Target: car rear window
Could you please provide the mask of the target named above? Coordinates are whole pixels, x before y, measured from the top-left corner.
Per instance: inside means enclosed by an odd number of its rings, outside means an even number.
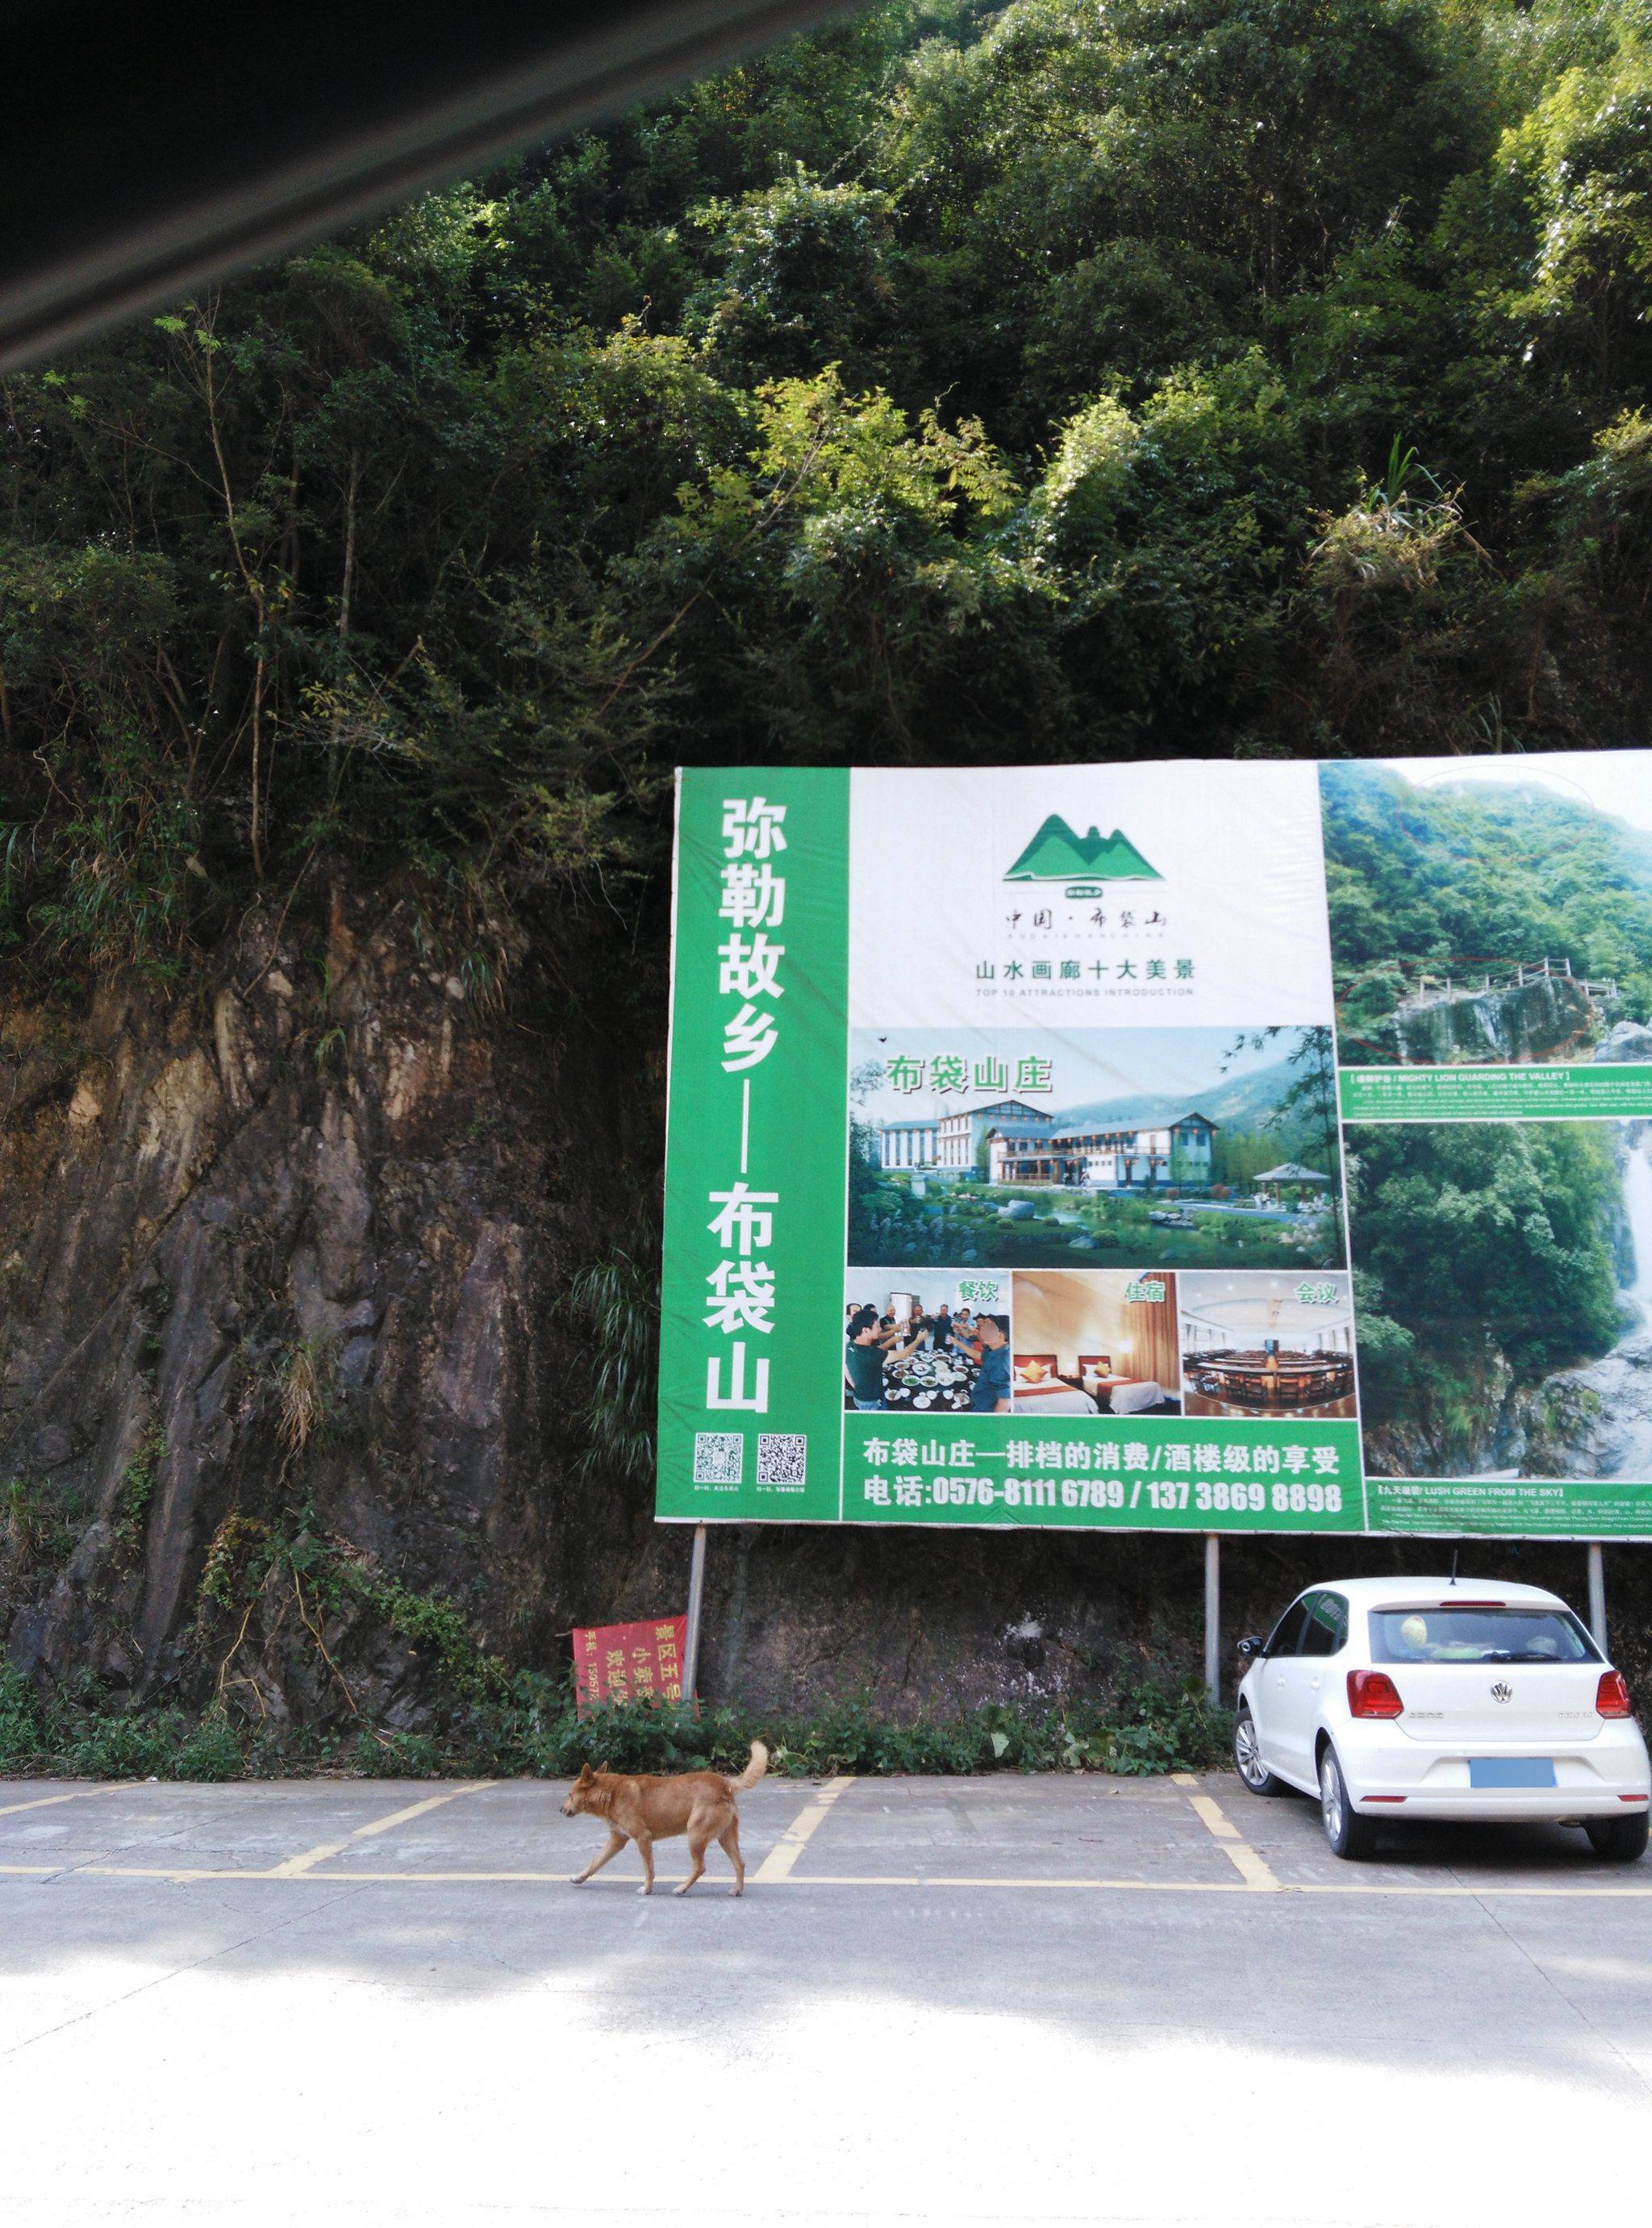
[[[1574,1662],[1598,1660],[1593,1642],[1576,1616],[1565,1610],[1458,1607],[1379,1610],[1370,1612],[1372,1650],[1375,1661],[1400,1663]]]

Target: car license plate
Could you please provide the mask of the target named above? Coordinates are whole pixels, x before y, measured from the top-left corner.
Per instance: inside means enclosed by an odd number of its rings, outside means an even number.
[[[1532,1757],[1469,1758],[1471,1787],[1498,1789],[1532,1788],[1553,1788],[1558,1784],[1553,1759]]]

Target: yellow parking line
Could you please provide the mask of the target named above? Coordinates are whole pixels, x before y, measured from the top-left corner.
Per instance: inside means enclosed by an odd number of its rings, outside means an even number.
[[[797,1888],[817,1887],[1122,1890],[1234,1894],[1245,1892],[1239,1881],[1194,1882],[1123,1879],[1026,1878],[932,1875],[787,1875],[773,1876],[766,1885]],[[303,1877],[315,1881],[409,1882],[452,1884],[521,1883],[567,1884],[567,1873],[368,1872],[353,1869],[347,1873],[317,1871]],[[610,1876],[593,1878],[588,1888],[635,1892],[634,1877]],[[677,1877],[656,1873],[659,1886],[672,1885]],[[269,1876],[239,1873],[239,1879]],[[756,1885],[761,1874],[752,1873],[751,1884]]]
[[[326,1870],[317,1866],[301,1873],[285,1870],[101,1865],[0,1866],[0,1878],[149,1879],[185,1884],[208,1881],[313,1884],[497,1885],[567,1885],[567,1872],[442,1870]],[[994,1890],[1242,1896],[1263,1882],[1107,1878],[921,1875],[791,1875],[774,1877],[769,1885],[797,1888]],[[1283,1883],[1269,1873],[1273,1892],[1286,1895],[1330,1895],[1426,1898],[1652,1899],[1652,1886],[1431,1884],[1367,1879],[1333,1883]],[[634,1880],[612,1875],[592,1880],[589,1890],[634,1892]],[[657,1875],[661,1886],[677,1885],[681,1875]]]
[[[0,1806],[0,1817],[109,1793],[131,1783],[116,1782],[22,1802]]]
[[[1451,1898],[1546,1897],[1549,1898],[1588,1897],[1593,1898],[1652,1898],[1652,1886],[1617,1886],[1583,1885],[1566,1887],[1486,1884],[1459,1884],[1444,1885],[1353,1881],[1348,1883],[1292,1883],[1288,1892],[1309,1895],[1383,1894],[1412,1897]]]
[[[1241,1896],[1259,1885],[1282,1894],[1335,1894],[1475,1898],[1487,1896],[1548,1898],[1652,1898],[1652,1887],[1423,1885],[1374,1880],[1330,1885],[1281,1882],[1252,1852],[1245,1851],[1267,1879],[1207,1880],[930,1875],[778,1875],[767,1884],[791,1887],[1076,1891]],[[302,1877],[319,1882],[567,1885],[567,1873],[371,1872],[352,1869],[348,1872],[316,1871]],[[622,1876],[592,1879],[587,1887],[634,1892],[634,1880]],[[259,1879],[274,1876],[245,1873],[201,1874],[193,1877]],[[679,1876],[656,1875],[659,1885],[675,1885]]]
[[[1245,1892],[1239,1881],[1196,1882],[1121,1878],[927,1876],[836,1876],[810,1874],[786,1883],[795,1886],[872,1886],[898,1888],[917,1888],[1108,1891],[1239,1894]]]
[[[460,1796],[482,1790],[493,1783],[487,1780],[464,1783],[357,1828],[341,1838],[296,1855],[271,1868],[265,1877],[280,1879],[300,1877],[360,1841],[380,1835],[428,1813]]]
[[[853,1776],[841,1776],[829,1781],[787,1827],[753,1875],[754,1885],[767,1885],[788,1879],[804,1846],[830,1813],[831,1807],[854,1783]]]
[[[64,1863],[47,1867],[0,1866],[0,1874],[25,1874],[64,1879],[87,1877],[156,1879],[183,1884],[211,1879],[243,1879],[268,1881],[279,1876],[267,1870],[166,1866],[123,1866],[109,1865]]]
[[[1198,1796],[1189,1798],[1190,1807],[1200,1818],[1212,1834],[1225,1841],[1237,1841],[1242,1838],[1238,1830],[1226,1817],[1217,1802],[1208,1796]]]
[[[1246,1888],[1264,1892],[1277,1892],[1282,1885],[1267,1864],[1247,1843],[1213,1797],[1201,1795],[1189,1797],[1189,1805],[1237,1870]]]
[[[1225,1846],[1224,1851],[1248,1886],[1268,1892],[1278,1892],[1282,1884],[1262,1857],[1247,1845],[1241,1842],[1233,1846]]]

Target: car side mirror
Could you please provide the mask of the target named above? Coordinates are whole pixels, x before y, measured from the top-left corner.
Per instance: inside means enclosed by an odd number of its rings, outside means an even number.
[[[1247,1662],[1262,1658],[1265,1653],[1265,1641],[1259,1636],[1251,1636],[1241,1639],[1238,1644],[1237,1653],[1241,1660]]]

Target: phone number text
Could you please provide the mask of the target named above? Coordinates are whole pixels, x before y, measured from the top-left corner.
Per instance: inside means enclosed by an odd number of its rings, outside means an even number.
[[[868,1506],[908,1508],[927,1507],[1145,1510],[1159,1513],[1213,1512],[1294,1514],[1338,1514],[1343,1508],[1342,1486],[1333,1481],[1190,1480],[1167,1478],[1008,1478],[1001,1482],[980,1476],[870,1476],[862,1480],[862,1498]]]

